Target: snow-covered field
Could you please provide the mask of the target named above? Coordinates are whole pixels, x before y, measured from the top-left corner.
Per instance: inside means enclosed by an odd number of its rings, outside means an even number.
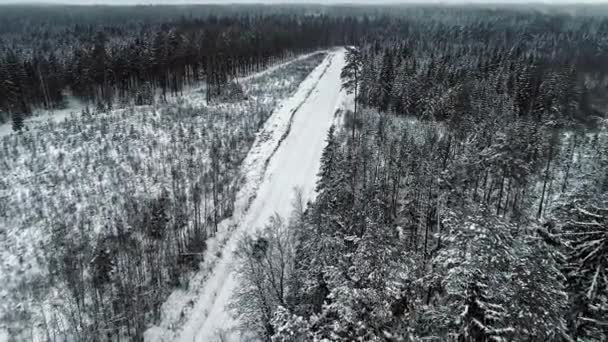
[[[227,232],[217,254],[221,255],[212,267],[204,268],[201,272],[200,288],[193,288],[191,293],[185,292],[174,293],[164,307],[165,316],[161,324],[148,330],[145,336],[147,341],[217,341],[240,341],[241,337],[238,327],[227,307],[238,281],[233,274],[233,253],[240,236],[254,231],[264,226],[273,214],[288,216],[292,208],[294,188],[300,188],[305,200],[312,199],[327,131],[336,118],[337,111],[352,103],[352,99],[341,90],[340,73],[344,64],[344,50],[340,49],[332,53],[327,61],[320,66],[303,82],[295,95],[281,104],[281,108],[271,116],[242,166],[246,174],[246,184],[237,194],[237,204],[234,216],[224,224],[228,227],[236,227]],[[193,305],[184,312],[179,309],[185,298]],[[175,317],[183,315],[187,319],[181,328]]]
[[[54,252],[70,253],[74,247],[83,248],[82,262],[88,264],[96,247],[94,236],[101,234],[115,234],[108,223],[121,221],[128,227],[132,218],[123,210],[136,200],[146,201],[167,190],[173,198],[176,188],[190,199],[196,183],[206,184],[211,170],[210,151],[216,146],[222,159],[217,182],[221,185],[218,202],[222,206],[220,218],[232,212],[231,195],[240,185],[238,167],[252,145],[258,129],[265,128],[257,136],[256,150],[275,127],[264,123],[280,102],[294,94],[299,84],[321,59],[317,56],[306,55],[261,73],[240,79],[248,98],[237,102],[206,105],[204,93],[194,89],[184,97],[171,99],[167,105],[120,109],[107,113],[71,114],[80,104],[74,103],[65,111],[32,119],[28,122],[29,130],[21,134],[6,134],[0,137],[0,258],[0,284],[0,336],[7,333],[1,329],[10,325],[24,338],[23,334],[41,337],[41,330],[52,330],[61,336],[66,325],[57,316],[70,309],[70,291],[55,273],[50,281],[47,261],[56,259]],[[207,203],[207,194],[211,189],[206,186],[203,190],[206,211],[212,212],[213,203]],[[58,239],[69,242],[62,251],[52,250]],[[80,275],[85,279],[92,277],[88,270]],[[49,326],[51,320],[58,326]],[[14,323],[23,325],[15,328]]]

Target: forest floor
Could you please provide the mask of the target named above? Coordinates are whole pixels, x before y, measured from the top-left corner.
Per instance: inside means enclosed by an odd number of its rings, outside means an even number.
[[[294,96],[284,101],[268,120],[241,167],[245,175],[244,185],[239,191],[234,217],[223,222],[223,237],[218,236],[215,247],[208,250],[217,257],[212,267],[203,267],[199,273],[199,288],[192,282],[189,291],[177,290],[164,305],[162,322],[145,333],[145,341],[152,341],[238,341],[243,338],[229,309],[232,293],[239,284],[233,273],[233,255],[241,235],[250,233],[262,228],[275,213],[287,218],[292,210],[296,188],[301,190],[304,201],[312,200],[315,195],[316,178],[327,133],[332,124],[338,120],[341,109],[352,106],[352,100],[341,88],[340,74],[344,63],[344,49],[339,49],[329,54],[326,60],[305,79]]]

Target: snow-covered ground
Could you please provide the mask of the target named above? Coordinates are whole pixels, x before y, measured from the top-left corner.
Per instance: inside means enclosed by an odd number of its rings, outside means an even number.
[[[325,62],[312,72],[292,98],[283,102],[267,121],[242,166],[245,176],[244,183],[238,194],[235,215],[224,223],[224,240],[214,252],[217,256],[212,268],[203,267],[201,272],[212,272],[201,276],[200,288],[193,288],[191,293],[177,292],[165,303],[163,320],[159,325],[148,330],[145,336],[146,341],[203,341],[207,342],[219,340],[221,335],[223,341],[240,341],[238,327],[227,307],[238,282],[233,273],[233,253],[241,234],[250,233],[264,226],[274,213],[287,217],[292,209],[294,188],[301,188],[305,200],[312,199],[327,131],[336,118],[336,112],[352,103],[352,99],[341,90],[340,73],[344,64],[344,50],[340,49],[331,53]],[[195,298],[190,299],[192,307],[188,309],[179,308],[192,293],[197,293]],[[186,322],[179,328],[175,326],[176,316],[186,316]]]

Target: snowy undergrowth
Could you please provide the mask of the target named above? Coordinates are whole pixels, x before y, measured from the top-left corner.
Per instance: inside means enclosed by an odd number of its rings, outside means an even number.
[[[0,291],[0,328],[7,329],[15,339],[59,337],[72,334],[85,327],[67,328],[72,323],[66,313],[70,306],[78,306],[80,323],[88,324],[99,318],[80,312],[81,306],[91,305],[89,297],[74,305],[73,292],[62,273],[66,265],[57,265],[58,252],[84,263],[79,275],[83,283],[90,284],[95,272],[89,265],[106,246],[99,242],[123,229],[132,234],[135,242],[147,239],[144,232],[133,231],[138,221],[133,216],[159,197],[166,196],[176,203],[183,200],[185,220],[177,227],[180,237],[188,235],[195,225],[204,226],[205,236],[213,235],[219,219],[229,216],[233,210],[240,164],[254,142],[255,135],[280,101],[294,93],[300,82],[325,58],[322,53],[274,69],[257,77],[243,79],[242,85],[247,95],[246,99],[235,102],[206,105],[204,92],[195,92],[164,105],[146,106],[117,110],[107,113],[85,113],[71,116],[60,122],[49,121],[35,126],[28,132],[0,137],[0,158],[0,282],[5,285]],[[198,215],[188,200],[198,196]],[[177,224],[177,217],[171,217],[170,224]],[[212,248],[221,238],[207,245]],[[192,216],[199,216],[198,222],[193,222]]]

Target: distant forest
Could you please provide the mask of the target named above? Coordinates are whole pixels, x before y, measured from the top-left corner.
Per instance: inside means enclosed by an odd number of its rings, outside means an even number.
[[[534,73],[548,72],[546,65],[552,64],[562,75],[568,70],[579,74],[587,72],[602,73],[608,68],[605,64],[607,19],[600,16],[572,16],[566,13],[576,12],[577,7],[556,10],[548,7],[530,11],[524,9],[395,7],[240,6],[138,6],[132,7],[34,6],[2,6],[0,18],[0,122],[13,117],[15,129],[20,129],[24,117],[31,114],[34,108],[62,108],[68,94],[100,108],[108,108],[120,104],[149,104],[158,89],[163,99],[169,94],[177,94],[186,86],[203,80],[207,86],[207,99],[212,100],[233,77],[265,67],[269,63],[290,53],[299,53],[325,47],[374,42],[374,55],[385,49],[387,38],[400,45],[399,55],[406,54],[420,44],[425,44],[424,52],[432,63],[440,67],[463,55],[467,55],[474,73],[485,72],[476,67],[494,68],[499,59],[508,59],[512,79],[522,74],[523,62],[533,62]],[[435,43],[456,39],[465,45],[451,45],[449,51],[442,50],[445,46]],[[589,7],[581,7],[577,12],[590,13]],[[413,110],[398,104],[397,110]],[[557,13],[550,15],[542,14],[550,10]],[[528,75],[538,80],[538,75]]]

